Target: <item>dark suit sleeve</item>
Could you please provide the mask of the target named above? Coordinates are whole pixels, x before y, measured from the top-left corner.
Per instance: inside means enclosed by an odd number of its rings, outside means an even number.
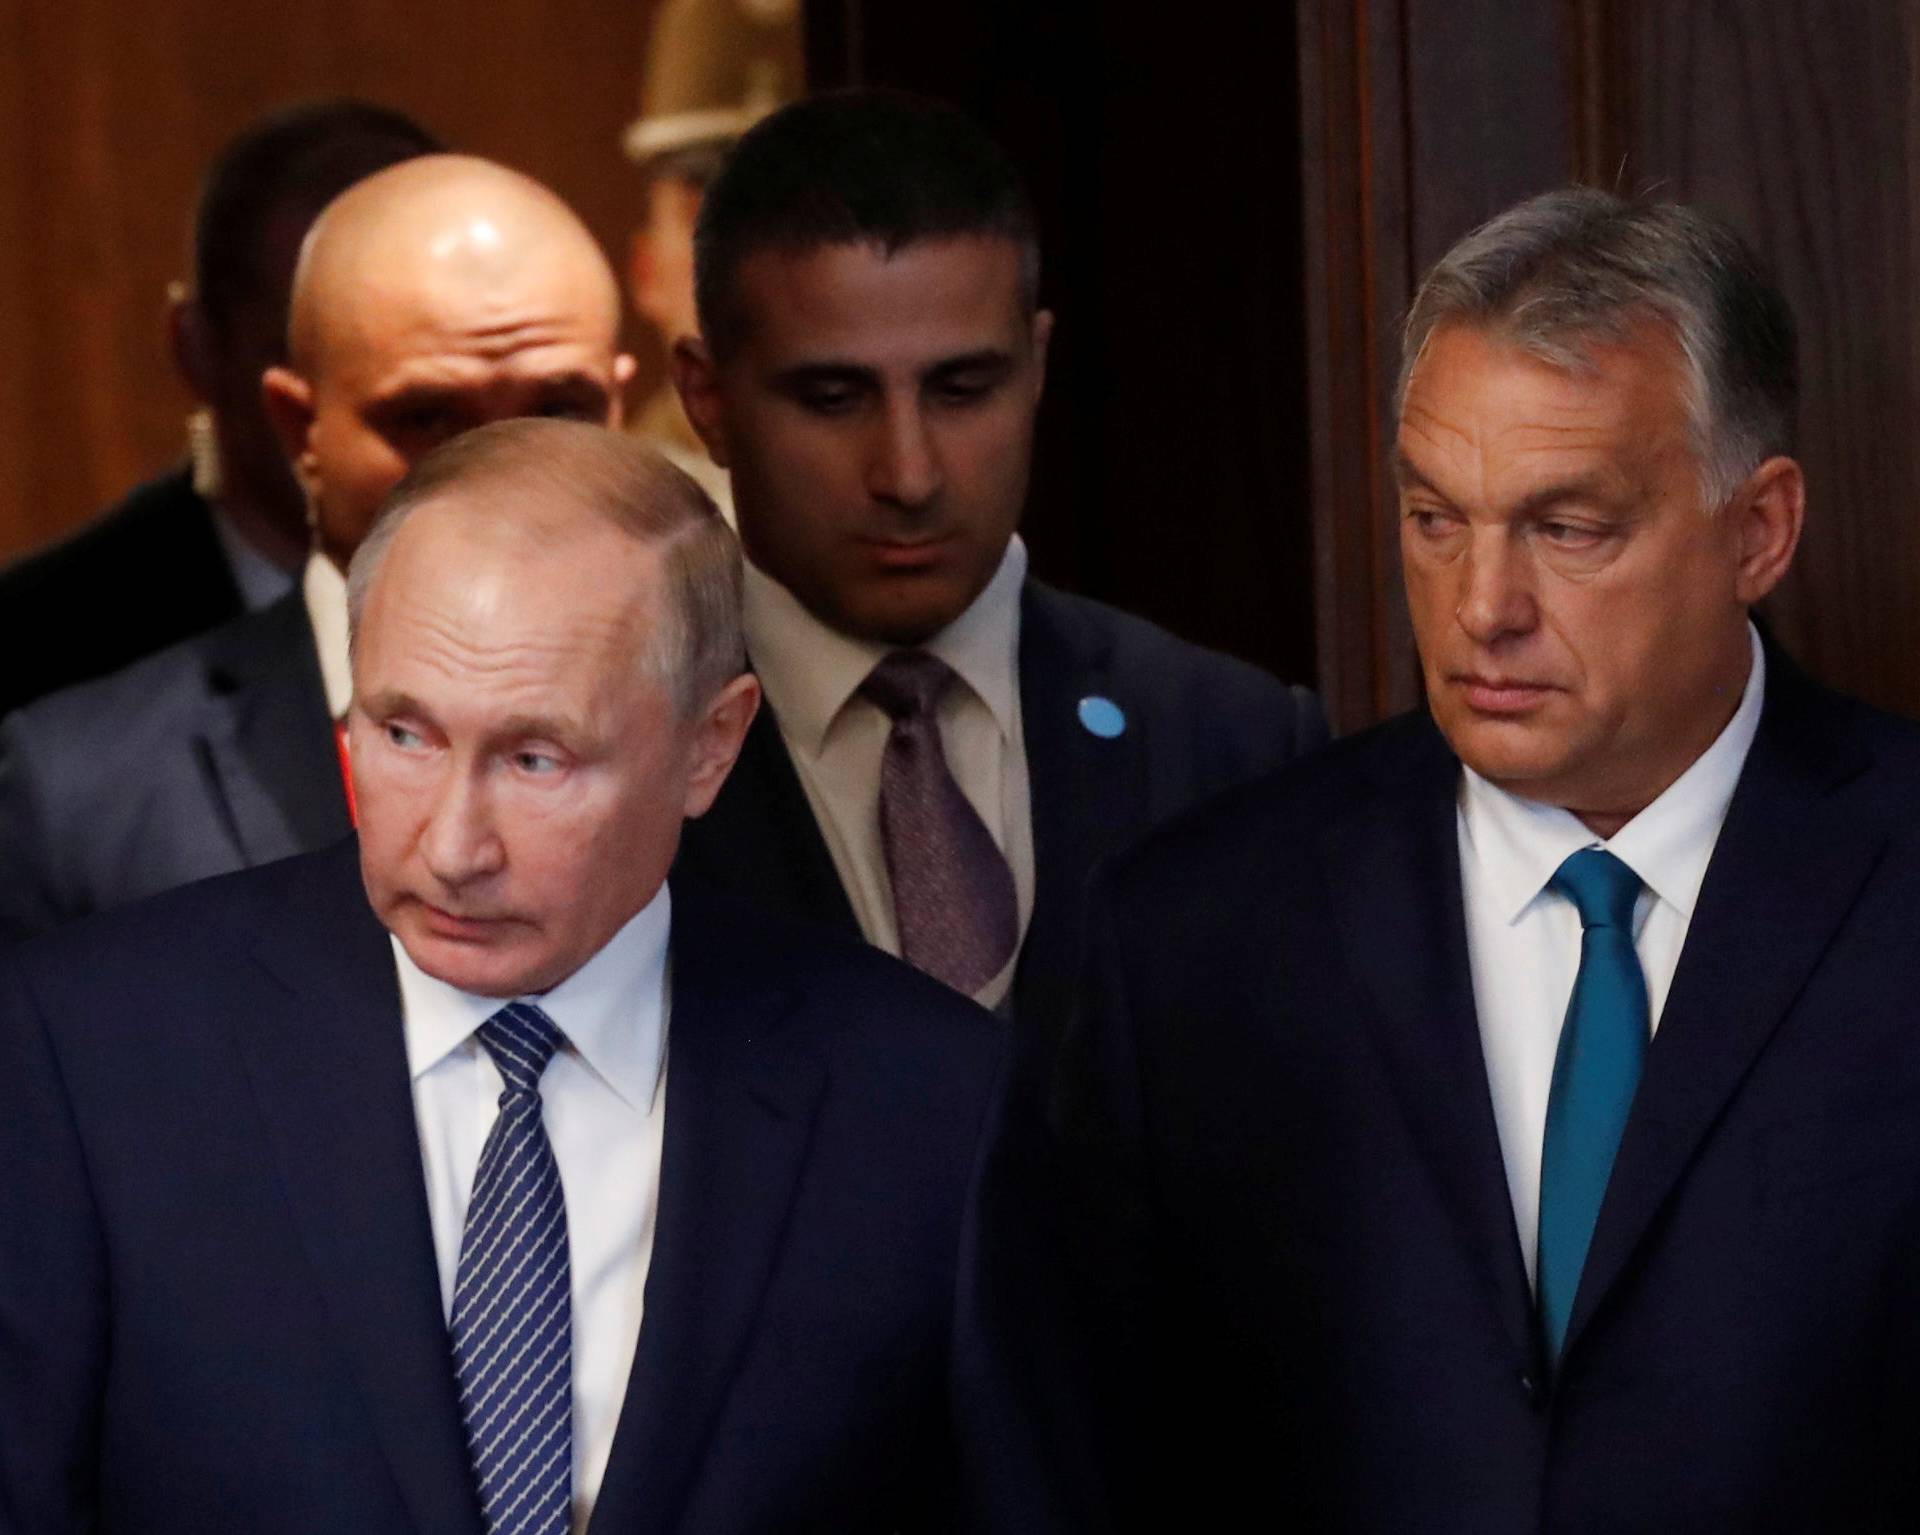
[[[1303,686],[1294,685],[1289,688],[1293,710],[1293,755],[1297,756],[1329,744],[1331,736],[1329,725],[1321,700],[1315,692]]]
[[[0,941],[27,937],[54,928],[64,917],[48,879],[50,855],[42,813],[41,796],[35,781],[29,733],[24,718],[19,713],[0,722]]]
[[[1080,1003],[1063,1043],[1052,1049],[1041,1030],[1024,1030],[977,1176],[961,1311],[984,1350],[975,1387],[990,1407],[974,1414],[995,1430],[968,1466],[980,1529],[1094,1531],[1135,1527],[1131,1467],[1139,1467],[1153,1357],[1151,1334],[1157,1314],[1139,1077],[1128,1025],[1123,975],[1102,874],[1091,888]]]
[[[106,1358],[104,1245],[81,1146],[56,1058],[41,1017],[17,968],[0,966],[0,1529],[11,1535],[61,1535],[94,1529],[100,1406]]]

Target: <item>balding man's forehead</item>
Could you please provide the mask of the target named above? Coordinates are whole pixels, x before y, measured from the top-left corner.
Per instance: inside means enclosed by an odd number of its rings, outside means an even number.
[[[290,322],[290,345],[296,365],[311,369],[336,331],[349,334],[386,323],[383,310],[424,311],[433,291],[445,288],[452,303],[483,304],[487,289],[511,289],[517,282],[536,291],[538,307],[555,306],[618,324],[618,284],[602,252],[579,219],[552,192],[516,172],[467,156],[430,156],[404,163],[360,182],[331,204],[309,233],[297,269]],[[514,295],[503,291],[493,303],[511,308]]]

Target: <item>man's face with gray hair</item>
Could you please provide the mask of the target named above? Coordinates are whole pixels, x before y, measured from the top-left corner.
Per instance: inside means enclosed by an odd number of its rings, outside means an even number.
[[[1395,453],[1407,593],[1433,717],[1463,762],[1506,790],[1572,811],[1607,837],[1675,780],[1725,727],[1738,702],[1749,665],[1746,613],[1785,573],[1800,526],[1800,471],[1789,459],[1771,459],[1717,512],[1707,507],[1688,413],[1685,362],[1669,333],[1651,324],[1591,349],[1591,371],[1563,370],[1473,326],[1447,324],[1433,332],[1408,382]]]

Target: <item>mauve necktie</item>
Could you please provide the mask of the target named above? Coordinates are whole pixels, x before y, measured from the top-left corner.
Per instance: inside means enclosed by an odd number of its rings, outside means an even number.
[[[1580,964],[1556,1052],[1543,1146],[1537,1256],[1538,1307],[1548,1359],[1557,1366],[1592,1235],[1639,1079],[1650,1033],[1650,1010],[1645,982],[1633,941],[1633,915],[1642,882],[1617,856],[1600,849],[1585,849],[1565,859],[1550,884],[1576,906],[1583,926]]]
[[[558,1166],[543,1124],[538,1081],[561,1041],[560,1030],[537,1006],[517,1001],[498,1010],[476,1033],[504,1080],[497,1118],[482,1148],[466,1220],[455,1288],[451,1330],[461,1408],[486,1529],[492,1535],[566,1535],[570,1528],[572,1487],[571,1406],[572,1395],[570,1267],[565,1205]]]
[[[935,709],[942,695],[957,678],[944,662],[921,650],[891,652],[875,666],[860,690],[893,721],[881,764],[880,823],[902,954],[907,961],[967,995],[978,991],[1003,970],[1019,942],[1017,898],[1009,863],[953,777],[945,757]]]

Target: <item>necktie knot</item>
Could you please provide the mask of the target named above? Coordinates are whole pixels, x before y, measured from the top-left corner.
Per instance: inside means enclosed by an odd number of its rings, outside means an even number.
[[[896,722],[906,719],[930,716],[947,688],[956,680],[956,674],[945,662],[927,652],[919,650],[898,650],[890,653],[875,665],[861,686],[860,692]]]
[[[1634,908],[1643,884],[1638,875],[1617,856],[1601,848],[1587,848],[1570,855],[1558,868],[1549,885],[1575,904],[1584,931],[1598,927],[1615,927],[1631,935]]]
[[[560,1029],[537,1005],[516,1001],[501,1008],[482,1024],[476,1034],[498,1069],[509,1094],[537,1094],[541,1076],[563,1040]]]

